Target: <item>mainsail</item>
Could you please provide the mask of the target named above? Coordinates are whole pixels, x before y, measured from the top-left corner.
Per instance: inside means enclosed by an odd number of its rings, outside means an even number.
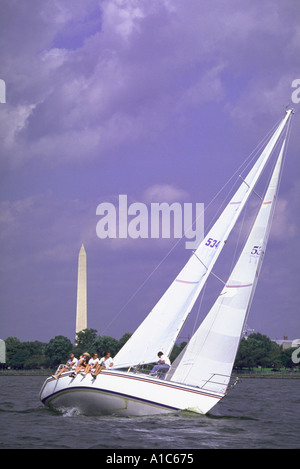
[[[270,183],[249,236],[238,260],[220,295],[211,309],[190,341],[171,379],[173,381],[198,386],[202,388],[220,393],[225,393],[229,380],[243,329],[251,303],[261,267],[269,234],[278,186],[283,153],[285,144],[284,140]]]
[[[114,368],[123,368],[139,364],[150,363],[157,360],[157,352],[161,350],[166,354],[170,354],[179,333],[184,323],[203,287],[225,243],[252,191],[268,161],[293,111],[288,110],[254,165],[220,216],[179,274],[153,309],[114,358]]]

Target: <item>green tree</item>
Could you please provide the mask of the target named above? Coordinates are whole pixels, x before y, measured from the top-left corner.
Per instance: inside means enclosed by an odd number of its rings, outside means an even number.
[[[295,349],[296,348],[287,348],[289,349],[282,350],[280,354],[281,363],[283,367],[288,368],[294,368],[295,365],[292,360],[292,354]]]
[[[125,333],[118,342],[117,352],[122,348],[132,335],[131,333]]]
[[[240,343],[234,366],[238,368],[241,368],[245,367],[249,369],[260,366],[263,367],[272,367],[277,366],[280,362],[280,347],[276,343],[271,341],[267,336],[260,333],[255,333],[250,335],[247,339],[243,338]]]
[[[175,344],[172,351],[170,355],[170,360],[172,364],[174,361],[181,352],[185,346],[186,346],[187,342],[183,342],[179,345]]]
[[[15,337],[9,337],[5,340],[6,350],[6,359],[7,363],[9,366],[13,366],[12,363],[13,358],[17,351],[20,350],[21,346],[21,343],[19,339]]]
[[[49,363],[51,367],[56,366],[61,363],[65,363],[67,361],[68,357],[72,350],[73,346],[70,340],[66,337],[60,335],[51,340],[45,348],[45,356],[49,358]]]
[[[44,354],[47,344],[38,341],[26,342],[20,342],[20,340],[14,337],[8,337],[5,342],[6,343],[7,359],[7,365],[13,368],[18,369],[27,368],[27,369],[44,367],[47,366],[47,360]]]
[[[252,369],[255,365],[254,357],[253,352],[251,345],[252,345],[250,340],[250,342],[248,342],[249,339],[242,338],[239,347],[235,361],[234,366],[235,367],[240,369],[245,368]]]
[[[5,342],[6,343],[7,361],[7,365],[15,369],[22,369],[26,361],[30,356],[30,351],[26,345],[26,344],[21,342],[20,340],[15,337],[8,337]]]
[[[24,366],[25,369],[38,369],[47,368],[51,367],[49,358],[44,355],[30,355],[30,357],[25,361]]]
[[[27,360],[29,359],[30,355],[30,351],[26,349],[27,348],[21,345],[20,346],[11,359],[8,364],[12,367],[16,369],[21,369],[23,368],[26,361]]]
[[[82,353],[87,352],[91,354],[96,353],[102,356],[105,350],[109,350],[113,358],[116,354],[128,339],[131,334],[126,333],[119,341],[112,337],[108,336],[97,336],[97,330],[93,329],[86,329],[77,333],[76,343],[75,354],[78,358]]]
[[[84,329],[84,330],[77,333],[76,340],[75,354],[78,358],[81,354],[85,352],[92,353],[95,349],[95,344],[97,340],[97,330],[93,329]]]
[[[104,351],[109,350],[112,357],[114,357],[119,349],[118,347],[119,341],[113,338],[114,337],[106,336],[98,336],[96,340],[93,350],[93,351],[97,351],[98,354],[102,356],[104,352]]]

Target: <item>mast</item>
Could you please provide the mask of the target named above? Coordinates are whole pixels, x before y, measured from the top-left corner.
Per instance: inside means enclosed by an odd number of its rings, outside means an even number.
[[[156,353],[160,350],[169,355],[184,323],[203,287],[232,230],[254,187],[262,173],[293,111],[288,109],[285,116],[279,124],[260,156],[224,210],[207,235],[176,278],[159,301],[123,347],[114,358],[114,368],[121,368],[156,361]]]

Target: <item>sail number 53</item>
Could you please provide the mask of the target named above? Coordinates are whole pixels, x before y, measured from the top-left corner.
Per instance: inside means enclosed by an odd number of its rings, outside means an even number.
[[[220,243],[220,241],[210,238],[208,238],[207,243],[206,241],[205,245],[208,246],[212,248],[218,248],[218,247]]]
[[[260,255],[262,247],[260,246],[253,246],[253,248],[251,252],[251,255]]]

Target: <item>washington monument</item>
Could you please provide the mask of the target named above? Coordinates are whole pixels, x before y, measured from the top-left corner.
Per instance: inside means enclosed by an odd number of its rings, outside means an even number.
[[[87,328],[87,267],[86,252],[82,243],[78,258],[78,272],[77,295],[77,299],[76,322],[76,334],[83,330]]]

